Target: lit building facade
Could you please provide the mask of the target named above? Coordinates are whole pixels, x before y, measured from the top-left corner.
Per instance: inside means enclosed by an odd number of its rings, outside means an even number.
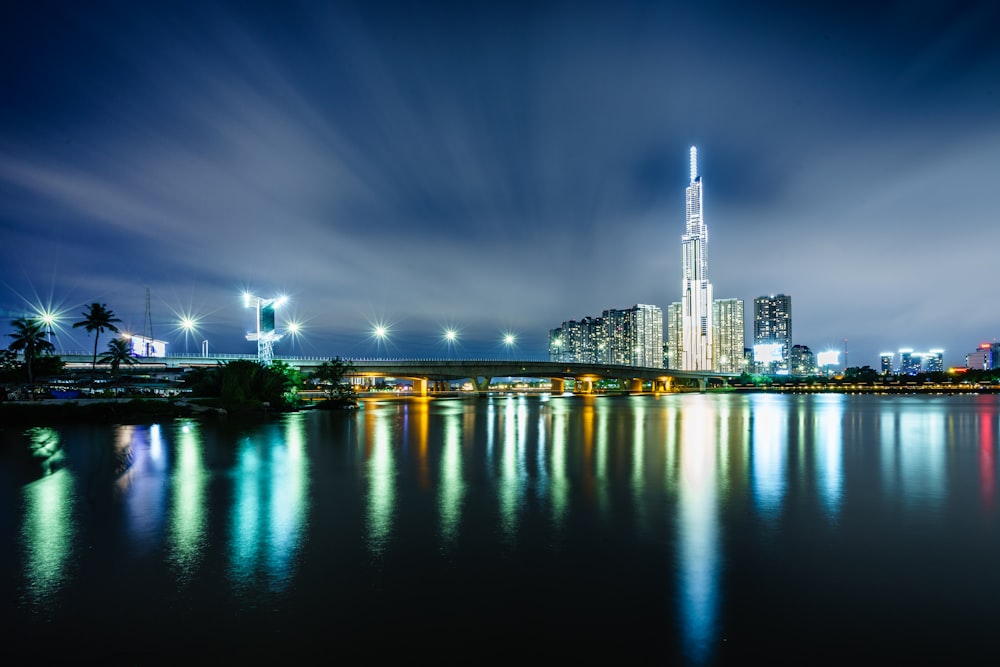
[[[681,369],[683,364],[683,356],[682,333],[683,329],[682,306],[681,302],[674,302],[669,305],[666,318],[667,338],[665,349],[664,368],[675,369]]]
[[[782,294],[756,297],[754,303],[754,341],[755,351],[762,346],[781,344],[780,353],[766,360],[766,368],[757,370],[768,373],[789,372],[789,359],[792,343],[791,296]],[[755,361],[762,362],[761,358]]]
[[[817,367],[816,356],[807,345],[793,345],[789,354],[790,375],[801,377],[816,375],[817,371]]]
[[[881,372],[884,375],[891,375],[893,372],[893,358],[894,354],[890,352],[884,352],[880,354]]]
[[[600,317],[586,317],[578,321],[574,320],[563,322],[561,327],[549,331],[549,360],[558,362],[611,364],[663,368],[663,312],[659,307],[645,304],[638,304],[630,309],[609,309],[604,311]]]
[[[712,320],[715,330],[713,334],[713,358],[716,365],[713,370],[729,373],[741,373],[745,369],[743,357],[745,338],[744,303],[742,299],[721,299],[713,301]]]
[[[682,317],[682,358],[681,369],[686,370],[715,370],[713,356],[713,328],[712,317],[713,291],[708,278],[708,231],[703,218],[702,199],[702,183],[697,166],[697,150],[693,145],[690,149],[690,182],[686,190],[686,224],[685,233],[682,237],[682,293],[681,297]]]
[[[971,370],[992,370],[1000,368],[1000,343],[982,343],[977,350],[966,355],[966,367]]]

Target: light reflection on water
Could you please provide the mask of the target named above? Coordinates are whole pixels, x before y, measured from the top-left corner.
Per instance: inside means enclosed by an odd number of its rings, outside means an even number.
[[[572,623],[577,601],[603,595],[630,608],[644,594],[660,601],[641,608],[643,623],[673,623],[665,641],[689,664],[710,664],[718,659],[728,636],[752,621],[755,605],[730,585],[750,558],[771,578],[798,569],[794,587],[814,579],[817,600],[830,593],[821,587],[830,567],[786,556],[789,544],[806,553],[817,540],[861,563],[913,562],[920,554],[895,550],[894,542],[955,539],[957,526],[974,526],[981,533],[956,535],[977,554],[996,552],[998,404],[996,397],[896,397],[709,395],[550,398],[499,396],[479,401],[367,401],[356,414],[301,413],[236,430],[217,423],[186,420],[157,425],[35,429],[3,435],[5,448],[53,446],[65,460],[42,468],[42,478],[18,486],[22,506],[16,523],[19,610],[30,615],[56,612],[69,596],[92,603],[88,589],[112,582],[85,582],[74,565],[94,544],[111,559],[107,571],[134,570],[139,559],[151,565],[148,587],[161,578],[186,595],[211,595],[215,610],[256,605],[265,594],[307,596],[306,610],[326,603],[330,581],[343,593],[334,604],[361,605],[372,592],[351,593],[362,579],[381,572],[380,605],[404,604],[407,586],[417,585],[404,569],[416,557],[441,598],[468,605],[484,561],[513,588],[535,571],[506,571],[511,563],[554,564],[549,592]],[[918,585],[904,569],[879,571],[897,593]],[[111,505],[95,502],[94,479],[107,484]],[[607,566],[614,550],[627,550],[625,570]],[[844,593],[863,600],[874,593],[859,582]],[[811,593],[785,592],[800,605]],[[768,580],[768,590],[781,594],[781,580]],[[95,442],[108,447],[107,455],[94,455]],[[969,575],[995,582],[993,571]],[[288,611],[290,626],[302,618]],[[650,594],[650,581],[663,583]]]

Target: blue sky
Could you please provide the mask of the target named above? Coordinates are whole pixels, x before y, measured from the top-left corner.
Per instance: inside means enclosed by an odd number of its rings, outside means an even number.
[[[876,365],[881,350],[944,348],[946,364],[959,364],[978,343],[1000,336],[994,255],[1000,244],[1000,40],[994,39],[1000,8],[989,2],[813,3],[772,2],[362,3],[37,3],[7,8],[0,38],[0,311],[12,317],[40,302],[66,307],[72,321],[90,301],[105,302],[133,331],[142,331],[148,287],[155,335],[184,351],[178,316],[191,313],[201,321],[196,339],[221,352],[252,352],[240,291],[291,296],[287,317],[304,323],[296,354],[430,356],[446,353],[442,330],[457,328],[461,352],[479,357],[503,353],[502,333],[516,332],[523,357],[543,357],[548,328],[611,308],[678,301],[688,146],[698,145],[710,241],[709,270],[717,298],[752,298],[769,293],[792,294],[794,342],[819,350],[847,345],[851,365]],[[64,348],[89,348],[78,329],[61,335]],[[370,335],[375,321],[390,324],[390,339],[378,346]]]

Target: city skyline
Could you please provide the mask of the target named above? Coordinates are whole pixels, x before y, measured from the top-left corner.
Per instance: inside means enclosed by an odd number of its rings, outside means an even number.
[[[288,317],[302,323],[301,335],[278,343],[274,353],[311,355],[504,356],[510,334],[525,356],[544,357],[550,323],[620,304],[653,304],[668,312],[682,267],[675,245],[684,205],[682,151],[696,144],[711,170],[707,218],[713,227],[711,280],[717,294],[750,302],[764,293],[795,297],[795,344],[849,351],[848,364],[877,366],[883,350],[942,348],[946,367],[1000,334],[1000,318],[991,307],[996,272],[989,257],[1000,242],[995,181],[1000,153],[1000,46],[992,34],[1000,9],[988,2],[882,7],[657,3],[555,5],[354,3],[259,6],[225,3],[110,3],[94,7],[24,3],[8,11],[2,30],[0,139],[0,313],[9,320],[35,305],[64,307],[71,322],[89,302],[107,303],[132,331],[142,332],[148,287],[156,333],[178,351],[208,339],[211,351],[254,352],[241,292],[290,296]],[[199,317],[198,338],[179,321]]]

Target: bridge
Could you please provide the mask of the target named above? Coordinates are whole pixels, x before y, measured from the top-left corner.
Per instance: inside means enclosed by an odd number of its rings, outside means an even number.
[[[553,393],[565,393],[567,381],[573,380],[574,393],[593,393],[596,381],[613,379],[633,393],[670,391],[678,380],[696,386],[703,392],[712,380],[724,384],[740,375],[732,373],[689,371],[619,365],[556,362],[552,361],[471,359],[343,359],[354,367],[347,377],[362,378],[394,378],[412,381],[414,394],[424,396],[431,391],[442,391],[453,381],[469,380],[478,394],[487,392],[493,378],[509,377],[546,379],[550,381]],[[122,369],[124,373],[158,372],[164,374],[177,374],[187,369],[210,367],[236,360],[257,360],[256,355],[219,354],[210,356],[192,355],[176,355],[140,358],[134,366]],[[313,371],[330,357],[281,357],[274,359],[306,373]],[[92,354],[63,354],[59,357],[71,368],[90,368],[93,358]],[[107,365],[98,364],[98,368],[107,369]]]

